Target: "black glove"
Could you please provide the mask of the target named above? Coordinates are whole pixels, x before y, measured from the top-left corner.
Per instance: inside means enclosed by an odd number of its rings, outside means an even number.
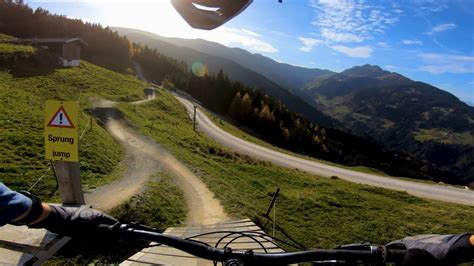
[[[107,232],[98,228],[98,225],[103,224],[112,225],[118,223],[118,220],[100,211],[95,210],[88,206],[72,207],[54,205],[50,205],[51,212],[46,219],[38,223],[28,226],[32,228],[44,228],[52,232],[63,235],[78,237],[95,237],[99,234]]]
[[[406,238],[392,242],[387,245],[387,248],[393,248],[402,247],[407,249],[407,253],[404,257],[402,263],[404,265],[454,265],[458,263],[474,260],[474,246],[470,240],[473,234],[460,234],[458,235],[420,235]]]

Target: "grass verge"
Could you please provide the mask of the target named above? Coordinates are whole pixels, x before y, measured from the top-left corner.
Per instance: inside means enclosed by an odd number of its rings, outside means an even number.
[[[209,112],[208,110],[204,110],[207,116],[219,127],[223,130],[237,137],[258,145],[283,153],[309,160],[355,171],[376,175],[394,178],[420,183],[432,184],[436,184],[437,182],[429,180],[417,179],[407,177],[393,176],[388,175],[382,171],[377,169],[365,166],[347,166],[327,161],[322,160],[312,157],[301,154],[295,153],[273,145],[269,143],[262,140],[255,136],[253,136],[251,132],[246,132],[225,119],[222,119],[213,113]],[[461,185],[456,187],[462,187]],[[448,185],[451,186],[456,186],[454,185]]]
[[[253,135],[254,134],[249,128],[248,132],[245,131],[236,126],[226,118],[222,119],[215,114],[207,110],[203,110],[206,114],[218,127],[227,132],[237,137],[255,144],[283,153],[298,157],[305,159],[310,160],[351,170],[372,174],[384,176],[389,176],[382,171],[374,168],[363,166],[346,166],[322,160],[316,158],[293,152],[284,149],[273,145]]]
[[[401,192],[351,183],[338,179],[334,180],[311,175],[295,170],[286,169],[262,162],[256,161],[248,157],[232,152],[201,133],[193,131],[190,119],[184,108],[169,92],[158,89],[157,99],[138,106],[123,104],[118,107],[141,133],[150,137],[165,147],[203,179],[210,189],[223,204],[226,211],[236,217],[250,217],[263,225],[269,233],[273,222],[263,216],[276,188],[281,187],[280,196],[276,203],[276,237],[285,238],[285,233],[307,247],[320,248],[328,248],[340,244],[367,241],[375,243],[384,243],[410,235],[429,233],[457,233],[472,230],[472,221],[474,217],[474,207],[463,206],[418,198]]]

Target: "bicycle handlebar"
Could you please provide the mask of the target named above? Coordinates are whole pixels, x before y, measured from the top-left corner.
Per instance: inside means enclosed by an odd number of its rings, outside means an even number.
[[[406,254],[406,250],[394,249],[388,249],[384,246],[378,246],[368,245],[363,248],[353,248],[349,246],[336,249],[320,249],[294,252],[274,253],[255,253],[251,250],[243,251],[235,251],[230,248],[221,249],[209,246],[199,242],[163,234],[150,230],[145,227],[138,228],[125,224],[117,224],[115,225],[102,225],[98,227],[110,230],[123,236],[152,241],[178,249],[198,257],[213,261],[226,262],[232,260],[236,260],[251,264],[291,264],[303,262],[336,260],[355,261],[370,262],[374,263],[395,262],[400,261],[402,257]]]

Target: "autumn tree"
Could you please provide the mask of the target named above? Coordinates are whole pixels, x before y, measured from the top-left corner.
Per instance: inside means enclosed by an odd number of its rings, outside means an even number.
[[[264,106],[260,112],[259,115],[259,119],[262,120],[271,121],[273,118],[269,108],[268,105],[264,105]]]
[[[239,118],[242,104],[242,99],[240,93],[241,92],[237,92],[233,99],[229,109],[229,115],[230,115],[235,118]]]
[[[249,93],[247,93],[243,96],[242,101],[242,102],[240,110],[240,114],[242,118],[246,119],[252,110],[251,105],[251,101]]]

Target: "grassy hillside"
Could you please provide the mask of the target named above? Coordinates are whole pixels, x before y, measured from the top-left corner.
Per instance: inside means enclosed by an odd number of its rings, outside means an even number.
[[[448,130],[440,128],[435,128],[433,129],[421,129],[414,133],[414,138],[418,141],[423,142],[431,140],[442,143],[446,144],[450,144],[467,145],[474,146],[474,136],[468,132],[458,133]]]
[[[27,64],[22,64],[14,69],[0,69],[0,180],[14,189],[27,189],[43,174],[50,164],[44,157],[43,128],[44,119],[43,114],[45,101],[49,99],[66,100],[80,100],[81,110],[78,128],[80,134],[86,129],[79,145],[82,179],[85,189],[107,182],[119,172],[119,163],[123,155],[123,150],[109,134],[92,120],[92,126],[90,117],[84,110],[89,107],[88,98],[93,95],[112,100],[129,100],[140,99],[143,94],[144,85],[132,76],[126,76],[83,62],[80,67],[52,69],[36,68]],[[43,196],[48,195],[54,188],[56,184],[51,170],[33,191]]]
[[[136,125],[138,130],[154,139],[168,149],[200,176],[223,204],[227,212],[236,217],[247,216],[261,223],[271,232],[271,222],[263,216],[271,199],[272,192],[278,187],[282,189],[276,205],[277,236],[282,237],[283,231],[309,247],[331,247],[337,244],[365,241],[383,243],[408,235],[426,233],[450,233],[472,230],[472,221],[474,217],[474,208],[416,198],[405,193],[351,183],[341,180],[335,180],[317,177],[295,170],[288,170],[265,163],[255,161],[250,158],[232,152],[198,132],[193,132],[191,122],[184,108],[167,91],[159,90],[157,99],[146,104],[135,106],[124,104],[118,108]]]

